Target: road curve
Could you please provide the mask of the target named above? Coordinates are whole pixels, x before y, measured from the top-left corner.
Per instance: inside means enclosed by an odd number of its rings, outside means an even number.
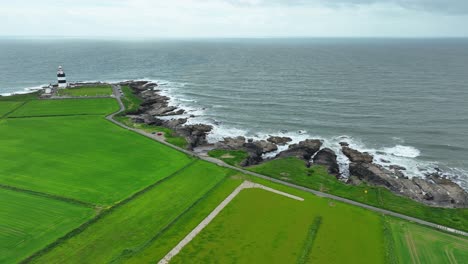
[[[228,168],[256,177],[280,184],[307,192],[314,194],[317,196],[331,199],[363,208],[377,212],[382,214],[391,216],[417,223],[422,225],[427,226],[451,233],[452,233],[468,237],[468,232],[466,232],[437,224],[409,216],[384,209],[365,204],[341,197],[326,193],[311,189],[298,185],[277,179],[253,172],[229,165],[220,160],[210,157],[203,156],[182,148],[170,144],[152,134],[133,128],[127,126],[113,119],[114,116],[124,111],[125,107],[121,100],[121,93],[119,85],[112,85],[114,96],[118,102],[120,107],[119,111],[106,116],[106,119],[119,126],[126,129],[150,138],[175,149],[197,158]]]

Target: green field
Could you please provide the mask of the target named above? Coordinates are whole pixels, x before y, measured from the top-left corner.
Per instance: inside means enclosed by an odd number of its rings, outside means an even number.
[[[57,100],[53,99],[49,100],[31,100],[8,116],[11,117],[24,117],[47,116],[83,115],[105,115],[117,111],[119,108],[118,104],[115,99],[107,98],[94,98],[92,99],[67,99]]]
[[[468,239],[436,231],[430,228],[411,223],[397,219],[391,218],[387,218],[393,232],[394,245],[395,249],[398,253],[396,257],[399,263],[413,263],[417,264],[430,263],[446,263],[451,264],[460,263],[468,263]]]
[[[47,198],[35,196],[20,192],[12,191],[0,188],[0,263],[14,263],[26,258],[31,254],[64,235],[71,229],[81,224],[94,215],[93,209]]]
[[[223,179],[231,173],[229,170],[202,161],[198,161],[180,173],[163,182],[103,217],[84,231],[36,260],[34,263],[102,263],[116,262],[142,250],[151,243],[158,233],[162,230]]]
[[[171,263],[210,263],[210,260],[215,260],[219,263],[297,263],[303,254],[304,246],[308,238],[308,230],[318,215],[323,219],[310,252],[306,263],[383,263],[383,236],[380,226],[380,216],[372,212],[351,206],[337,203],[331,203],[326,199],[318,198],[307,193],[299,192],[293,193],[307,199],[302,202],[259,189],[246,189],[241,192],[205,229],[175,257]]]
[[[124,261],[124,263],[132,263],[136,264],[143,263],[155,263],[161,259],[178,243],[208,215],[233,191],[241,184],[243,180],[238,175],[225,179],[220,185],[213,189],[210,193],[206,195],[188,211],[181,215],[180,218],[173,222],[170,227],[145,248]]]
[[[244,151],[240,150],[224,150],[216,149],[214,150],[210,150],[208,153],[209,156],[219,159],[230,165],[235,166],[237,166],[250,155]]]
[[[112,89],[110,85],[95,85],[93,86],[83,86],[71,88],[61,89],[60,88],[57,92],[59,96],[109,96],[112,94]]]
[[[190,162],[191,158],[166,146],[132,132],[123,129],[97,116],[74,116],[68,117],[14,118],[0,120],[0,144],[1,148],[0,157],[2,164],[0,168],[0,183],[13,186],[67,197],[91,203],[108,205],[116,202],[126,197],[150,184],[171,174]]]
[[[249,170],[275,178],[293,183],[317,190],[375,206],[397,212],[462,230],[468,231],[468,209],[454,209],[430,207],[412,200],[408,198],[396,195],[385,188],[381,187],[374,187],[363,184],[359,186],[349,185],[338,180],[333,176],[328,174],[325,168],[321,166],[306,167],[303,161],[296,158],[284,158],[266,162],[260,165],[248,168]]]
[[[9,101],[0,101],[0,118],[7,114],[9,112],[13,110],[21,104],[23,102]]]

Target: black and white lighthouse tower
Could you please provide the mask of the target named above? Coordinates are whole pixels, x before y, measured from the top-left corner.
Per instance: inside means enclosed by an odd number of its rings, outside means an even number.
[[[61,65],[60,67],[59,65],[57,73],[58,85],[59,88],[63,88],[67,87],[66,78],[65,74]]]

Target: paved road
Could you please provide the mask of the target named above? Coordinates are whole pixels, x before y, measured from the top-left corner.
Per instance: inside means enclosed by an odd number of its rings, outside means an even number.
[[[126,109],[121,100],[120,86],[114,84],[113,86],[114,95],[120,106],[120,110],[106,117],[106,119],[115,124],[129,130],[150,138],[187,154],[215,164],[235,170],[243,173],[270,181],[307,192],[312,193],[318,196],[327,198],[353,205],[374,211],[383,214],[392,216],[406,220],[452,233],[468,237],[468,233],[463,231],[440,225],[416,218],[380,208],[358,202],[341,197],[311,189],[301,186],[280,180],[229,165],[220,160],[214,158],[196,154],[196,153],[178,147],[168,143],[155,135],[133,128],[129,127],[114,120],[113,117]]]

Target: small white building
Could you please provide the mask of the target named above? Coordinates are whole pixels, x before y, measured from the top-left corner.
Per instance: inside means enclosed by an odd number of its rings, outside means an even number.
[[[64,72],[62,66],[59,66],[58,69],[57,74],[58,86],[59,88],[63,88],[67,87],[66,77]]]

